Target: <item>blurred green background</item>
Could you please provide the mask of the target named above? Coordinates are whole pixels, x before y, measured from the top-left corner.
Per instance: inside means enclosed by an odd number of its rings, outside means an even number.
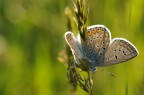
[[[71,95],[71,88],[68,82],[66,73],[67,71],[65,65],[57,60],[60,51],[64,48],[65,42],[64,38],[64,34],[67,30],[67,18],[64,12],[67,5],[73,8],[72,0],[0,0],[0,95]],[[144,4],[144,0],[91,0],[89,10],[88,25],[98,24],[102,24],[108,27],[112,33],[112,37],[120,37],[128,39],[131,42],[138,48],[140,55],[130,61],[120,64],[112,66],[102,68],[97,71],[94,77],[94,86],[93,88],[95,95],[144,95],[144,41]],[[89,95],[78,87],[77,95]],[[107,71],[116,75],[116,77],[113,77],[106,73]]]

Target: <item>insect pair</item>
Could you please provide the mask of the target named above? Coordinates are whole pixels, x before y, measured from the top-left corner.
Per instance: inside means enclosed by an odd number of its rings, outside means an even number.
[[[69,32],[71,31],[65,33],[65,37],[66,41],[70,47],[73,55],[74,56],[74,60],[76,65],[85,64],[87,64],[90,71],[94,72],[96,71],[96,67],[103,66],[107,66],[116,64],[127,61],[137,56],[138,55],[138,51],[134,45],[125,39],[121,38],[115,38],[111,40],[111,34],[109,30],[109,29],[102,25],[92,25],[87,28],[86,37],[86,41],[84,42],[82,42],[80,35],[77,37],[76,38],[72,32]]]

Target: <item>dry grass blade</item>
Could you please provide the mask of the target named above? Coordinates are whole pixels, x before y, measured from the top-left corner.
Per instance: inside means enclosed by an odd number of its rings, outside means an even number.
[[[87,64],[80,62],[83,63],[79,65],[74,63],[76,62],[74,61],[69,59],[68,64],[68,70],[67,75],[69,76],[67,76],[72,86],[76,88],[77,84],[79,86],[85,91],[89,93],[91,94],[89,95],[93,95],[92,89],[93,83],[92,76],[91,76],[88,68],[89,68]],[[74,30],[71,27],[73,26],[71,25],[72,21],[71,19],[72,17],[74,21],[77,26],[77,28],[79,32],[81,39],[81,41],[84,45],[86,40],[87,34],[86,36],[87,28],[87,23],[88,11],[88,7],[87,4],[89,3],[85,1],[87,0],[75,0],[73,1],[74,9],[74,16],[71,16],[72,12],[69,8],[67,8],[66,13],[66,14],[68,17],[68,22],[67,26],[69,30]],[[78,70],[78,68],[82,68],[80,69],[87,74],[87,78],[82,78],[84,77],[82,73],[81,75],[81,71]],[[68,54],[68,58],[69,57],[72,55]]]

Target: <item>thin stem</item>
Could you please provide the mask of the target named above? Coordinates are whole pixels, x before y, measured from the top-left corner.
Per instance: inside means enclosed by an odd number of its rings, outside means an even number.
[[[91,75],[89,70],[88,73],[88,77],[89,87],[89,91],[90,95],[93,95],[92,87],[93,85],[92,80],[93,80]]]
[[[91,73],[90,72],[92,71],[89,71],[89,66],[87,62],[87,61],[77,58],[79,63],[78,65],[76,62],[72,64],[70,62],[74,59],[70,59],[72,55],[68,53],[69,56],[67,57],[69,58],[68,63],[69,63],[68,66],[69,66],[68,73],[68,78],[71,84],[74,88],[73,91],[76,91],[77,85],[81,87],[84,91],[88,92],[90,95],[94,95],[92,89],[93,85],[93,81]],[[87,0],[73,0],[74,7],[74,11],[75,15],[73,17],[71,11],[69,8],[67,8],[66,13],[68,17],[68,29],[73,30],[71,26],[73,25],[71,25],[72,23],[71,18],[73,18],[75,23],[77,26],[77,30],[79,31],[81,43],[84,47],[85,46],[87,39],[87,25],[88,9]],[[83,71],[87,73],[87,78],[84,78],[83,76],[77,68],[79,68]],[[72,65],[75,64],[75,66]]]

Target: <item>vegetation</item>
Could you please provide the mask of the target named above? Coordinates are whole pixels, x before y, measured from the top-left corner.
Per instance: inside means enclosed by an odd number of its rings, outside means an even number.
[[[72,88],[69,84],[67,77],[67,65],[62,58],[63,58],[64,51],[62,51],[66,45],[64,38],[64,32],[71,30],[67,26],[67,15],[65,15],[65,11],[68,7],[73,10],[73,2],[70,0],[0,0],[0,95],[69,95],[73,94],[82,95],[90,95],[78,87],[75,93],[72,93]],[[102,24],[108,27],[112,34],[112,38],[119,37],[125,38],[134,44],[138,49],[140,54],[135,58],[127,62],[120,64],[112,66],[107,67],[99,68],[98,69],[94,76],[93,82],[94,82],[93,88],[94,95],[144,95],[143,85],[144,81],[144,71],[143,73],[144,63],[143,57],[144,55],[144,48],[143,44],[144,38],[144,26],[143,28],[144,20],[144,13],[143,9],[144,5],[144,0],[90,0],[89,3],[89,13],[87,19],[87,25]],[[114,77],[107,73],[110,73],[117,75]],[[77,29],[74,34],[78,33]],[[73,14],[73,11],[70,12]]]

